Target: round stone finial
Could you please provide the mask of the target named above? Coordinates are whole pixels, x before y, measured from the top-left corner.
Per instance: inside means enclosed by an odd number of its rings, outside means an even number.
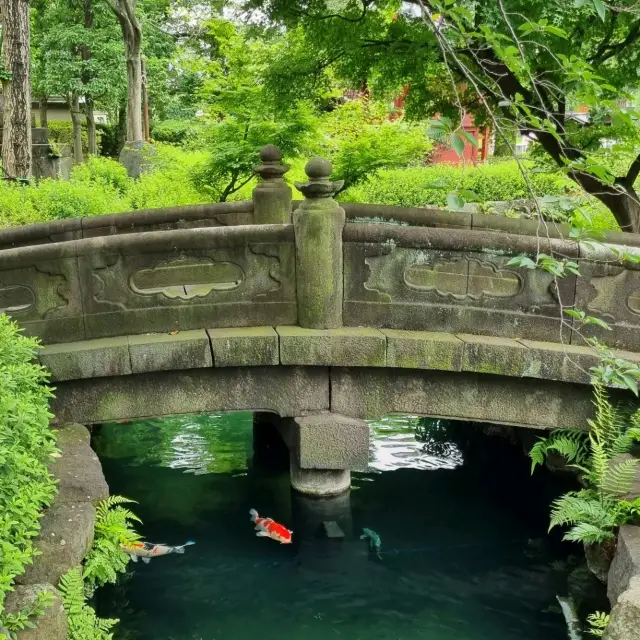
[[[330,161],[320,157],[314,157],[305,165],[305,172],[308,177],[313,180],[318,180],[327,179],[330,177],[333,170],[332,164]]]
[[[266,144],[260,151],[260,160],[265,163],[268,162],[278,162],[282,159],[283,155],[280,149],[276,146],[272,144]]]

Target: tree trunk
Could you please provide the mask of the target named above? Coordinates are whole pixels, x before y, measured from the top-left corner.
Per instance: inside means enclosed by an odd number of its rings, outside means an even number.
[[[98,155],[96,130],[93,100],[87,96],[85,99],[85,113],[87,126],[88,142],[88,155]]]
[[[119,155],[122,150],[126,141],[127,125],[127,106],[124,102],[118,109],[117,134],[117,155]]]
[[[74,152],[74,160],[75,164],[79,164],[83,162],[82,137],[82,121],[79,103],[79,99],[76,95],[70,102],[70,110],[73,127],[73,134],[74,142],[73,146]]]
[[[2,163],[5,178],[14,178],[29,179],[32,169],[31,106],[30,79],[30,10],[28,0],[0,0],[0,8],[3,26],[3,69],[11,74],[11,79],[2,79],[3,97],[3,130]]]
[[[92,96],[85,94],[84,109],[87,124],[88,144],[88,155],[97,155],[97,150],[96,129],[94,115],[94,106]],[[81,57],[84,63],[82,75],[82,82],[85,88],[89,85],[92,79],[92,75],[89,70],[92,54],[90,46],[85,44],[81,46]],[[93,0],[84,0],[83,13],[85,31],[92,30],[94,18],[93,7]]]
[[[109,5],[120,24],[123,36],[126,57],[128,90],[127,95],[127,131],[126,138],[127,142],[137,142],[143,140],[142,112],[142,85],[141,48],[142,32],[135,14],[136,0],[108,0]]]
[[[40,127],[44,128],[48,128],[48,96],[42,95],[39,99],[39,113]]]

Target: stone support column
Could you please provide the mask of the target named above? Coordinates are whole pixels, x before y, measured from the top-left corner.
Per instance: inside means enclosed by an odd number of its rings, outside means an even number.
[[[252,198],[254,206],[254,224],[291,224],[291,212],[292,190],[285,182],[283,178],[290,167],[281,163],[282,154],[279,148],[273,145],[267,145],[260,150],[261,164],[253,170],[260,176],[261,182],[253,189]]]
[[[345,212],[332,198],[344,183],[329,180],[332,170],[331,162],[320,158],[312,158],[304,169],[310,181],[296,184],[296,188],[302,192],[306,198],[292,216],[295,230],[298,323],[301,327],[315,329],[338,328],[342,326],[343,287],[343,261],[342,234],[345,223]]]
[[[369,444],[369,427],[364,421],[352,419],[335,413],[324,412],[302,417],[282,420],[278,425],[278,429],[289,450],[291,483],[294,490],[305,495],[316,497],[336,496],[350,489],[350,474],[352,470],[364,470],[368,467]]]

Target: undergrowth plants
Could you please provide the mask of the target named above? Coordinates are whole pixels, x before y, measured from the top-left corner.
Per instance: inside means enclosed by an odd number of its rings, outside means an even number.
[[[30,626],[29,616],[42,610],[51,597],[43,593],[30,611],[8,614],[4,612],[5,596],[12,590],[15,577],[23,573],[26,565],[31,563],[36,554],[32,542],[39,531],[39,522],[42,508],[51,504],[56,492],[56,484],[46,465],[57,454],[54,434],[49,428],[50,415],[48,406],[51,390],[47,387],[48,375],[44,368],[33,362],[38,343],[35,339],[22,336],[19,327],[4,314],[0,314],[0,625],[10,632]],[[6,634],[0,631],[0,640],[6,639]]]
[[[116,582],[118,574],[125,572],[129,557],[121,548],[121,544],[130,544],[140,539],[132,524],[140,521],[134,513],[123,505],[134,502],[121,496],[111,496],[96,506],[95,536],[93,545],[82,567],[75,567],[62,577],[59,586],[68,621],[69,640],[112,640],[111,630],[117,623],[118,619],[102,619],[97,616],[94,609],[87,602],[93,595],[96,589],[105,584]]]
[[[634,410],[614,405],[609,398],[606,389],[600,381],[594,381],[594,403],[596,411],[595,418],[589,421],[589,430],[565,429],[553,432],[550,437],[538,441],[531,450],[532,472],[552,452],[565,457],[570,466],[578,472],[582,486],[580,490],[568,492],[553,502],[551,513],[550,529],[559,526],[570,526],[563,539],[588,544],[602,544],[606,552],[614,548],[617,530],[620,526],[640,519],[640,498],[626,499],[634,483],[640,460],[628,455],[636,441],[640,441],[640,409]]]

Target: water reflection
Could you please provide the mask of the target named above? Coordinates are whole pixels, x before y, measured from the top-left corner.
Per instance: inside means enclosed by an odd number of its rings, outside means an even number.
[[[449,439],[447,431],[447,421],[429,419],[405,415],[391,415],[375,421],[369,421],[371,432],[370,471],[384,472],[402,468],[419,470],[452,469],[463,464],[463,456],[457,445]]]
[[[491,474],[479,474],[451,437],[450,424],[408,416],[394,416],[371,423],[371,470],[354,476],[354,492],[333,500],[313,501],[291,494],[287,472],[251,465],[252,417],[249,413],[143,421],[126,425],[104,425],[94,440],[112,492],[131,496],[143,521],[141,533],[150,540],[175,543],[194,538],[197,542],[185,555],[154,559],[150,565],[135,565],[118,587],[101,591],[100,614],[121,618],[115,640],[241,640],[258,635],[262,640],[326,640],[335,636],[359,640],[566,640],[566,630],[554,597],[566,587],[566,547],[553,545],[546,536],[548,505],[554,491],[544,493],[529,476],[526,460],[522,474],[510,475],[508,460],[491,469]],[[294,544],[284,546],[255,536],[248,515],[250,507],[294,529]],[[359,535],[363,527],[374,529],[382,538],[382,559],[374,558]],[[323,521],[337,521],[345,538],[329,540],[321,534]],[[531,539],[538,541],[532,554]],[[523,460],[517,451],[516,466]]]

